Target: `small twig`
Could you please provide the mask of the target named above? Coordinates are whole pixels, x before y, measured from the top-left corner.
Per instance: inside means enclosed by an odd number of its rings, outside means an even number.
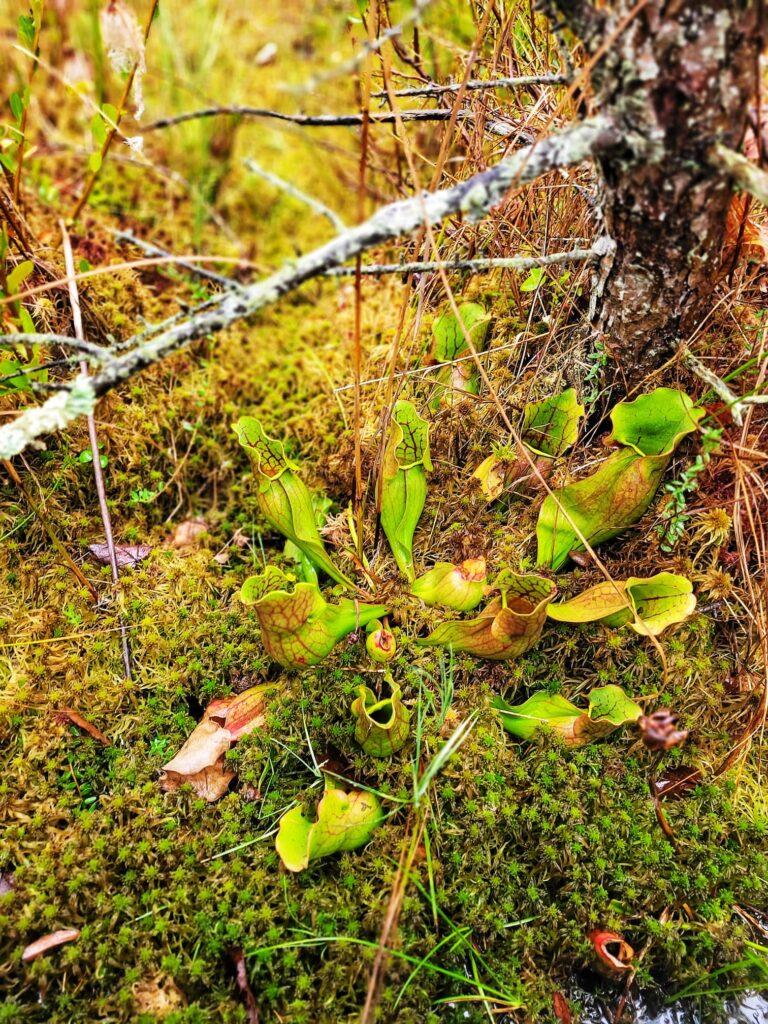
[[[402,19],[399,23],[387,29],[376,38],[367,40],[353,57],[339,65],[323,73],[315,75],[298,87],[291,88],[290,92],[303,93],[312,92],[324,83],[340,77],[346,77],[358,70],[371,54],[378,52],[390,41],[400,36],[405,28],[420,21],[422,14],[434,0],[415,0],[413,7]]]
[[[234,279],[220,274],[175,256],[170,252],[152,243],[147,242],[137,237],[130,231],[112,231],[116,241],[125,243],[135,246],[150,256],[169,257],[173,260],[173,265],[184,269],[195,276],[213,281],[229,289],[237,289],[241,287],[240,283]]]
[[[682,356],[684,362],[691,371],[708,385],[725,403],[728,407],[735,424],[741,426],[743,422],[743,406],[751,400],[747,398],[741,399],[733,393],[725,382],[707,367],[689,350],[685,349]],[[754,398],[768,400],[762,396],[753,396],[753,401],[749,404],[754,404]]]
[[[442,267],[448,270],[463,270],[477,272],[495,269],[526,270],[571,261],[585,261],[596,257],[598,253],[592,249],[578,249],[568,252],[562,252],[536,257],[489,258],[422,261],[384,264],[375,264],[361,267],[360,274],[371,276],[395,273],[418,273],[438,270]],[[324,276],[334,277],[351,276],[356,272],[354,267],[345,266],[332,268],[325,272]]]
[[[452,360],[415,368],[407,371],[397,372],[391,375],[392,379],[406,378],[415,375],[426,375],[448,366],[475,359],[474,355],[470,354]],[[494,347],[477,353],[479,357],[490,356],[519,346],[520,342],[517,338],[516,340],[508,344]],[[360,387],[386,382],[390,379],[390,374],[379,377],[360,381]],[[346,384],[333,389],[334,394],[351,389],[356,385]]]
[[[95,482],[111,567],[113,585],[119,585],[119,571],[100,458],[98,439],[94,414],[90,413],[87,418],[88,428]],[[75,274],[74,259],[70,239],[65,225],[62,220],[60,223],[68,284],[74,331],[78,340],[84,341],[84,334],[79,296]],[[119,608],[118,617],[125,674],[127,681],[132,679],[131,661],[127,630]],[[81,363],[81,375],[88,378],[88,364],[84,359]]]
[[[464,90],[471,91],[491,90],[499,88],[509,88],[524,87],[537,84],[566,85],[570,83],[569,76],[560,74],[547,74],[516,77],[504,77],[487,80],[472,79],[464,84]],[[397,97],[424,96],[437,96],[450,92],[458,92],[462,87],[461,83],[450,83],[444,84],[430,83],[423,86],[411,87],[393,91],[392,96]],[[372,98],[385,98],[388,94],[385,90],[372,93]]]
[[[655,814],[660,827],[674,849],[675,853],[679,853],[679,846],[673,830],[668,821],[661,806],[661,802],[657,784],[657,775],[659,766],[663,758],[664,751],[659,751],[655,757],[652,763],[648,779],[649,790],[651,795]]]
[[[53,547],[79,582],[85,587],[94,603],[98,602],[98,592],[70,556],[61,540],[57,536],[42,509],[35,501],[25,486],[20,476],[11,462],[4,459],[2,463],[13,482],[25,498],[35,516],[47,535]]]
[[[194,120],[220,116],[236,116],[272,119],[304,127],[317,128],[362,126],[366,115],[362,113],[308,115],[298,113],[290,114],[270,109],[245,105],[217,105],[164,118],[149,123],[141,129],[142,134],[179,125]],[[404,110],[400,116],[404,122],[425,122],[446,121],[451,118],[451,111],[447,109]],[[368,116],[369,123],[392,124],[396,122],[395,113],[387,112],[371,112]],[[459,111],[459,117],[465,120],[474,120],[473,111]]]
[[[22,367],[12,373],[6,374],[0,377],[0,387],[20,378],[28,378],[42,371],[71,365],[81,360],[81,356],[73,355],[32,366]],[[52,384],[27,379],[26,383],[30,389],[39,393],[46,393],[60,389],[60,383]]]
[[[306,205],[329,220],[336,230],[340,232],[344,230],[346,226],[343,221],[334,211],[317,199],[305,193],[294,185],[262,167],[254,159],[246,158],[244,164],[248,170],[270,183],[282,191]]]

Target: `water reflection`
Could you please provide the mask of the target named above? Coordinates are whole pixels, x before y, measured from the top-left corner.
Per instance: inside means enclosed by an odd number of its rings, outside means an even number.
[[[645,993],[634,993],[627,1003],[621,1024],[768,1024],[768,998],[761,993],[747,992],[731,999],[723,1011],[705,1010],[700,1000],[690,999],[668,1004],[664,999]],[[574,1010],[579,1006],[583,1009],[580,1015],[574,1014],[574,1018],[581,1024],[618,1024],[613,1016],[621,993],[614,990],[603,989],[599,980],[593,984],[582,978],[580,983],[571,985],[567,992],[569,1002]]]

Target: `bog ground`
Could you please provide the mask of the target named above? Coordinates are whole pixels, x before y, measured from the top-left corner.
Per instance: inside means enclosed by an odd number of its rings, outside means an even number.
[[[723,111],[706,146],[692,134],[672,153],[715,24],[729,4],[593,4],[459,3],[216,2],[35,2],[30,10],[2,10],[0,432],[79,380],[81,358],[98,390],[90,434],[86,414],[37,429],[0,464],[0,924],[0,1020],[11,1022],[265,1023],[640,1020],[648,1003],[676,998],[677,1020],[728,1020],[728,999],[748,991],[759,1018],[768,981],[768,805],[765,794],[766,632],[766,214],[742,171],[712,155],[719,142],[759,169],[766,152],[764,113],[752,96],[728,112],[748,73],[722,70]],[[653,92],[668,128],[668,181],[694,192],[663,282],[639,221],[671,233],[663,175],[641,175],[631,203],[626,168],[659,157],[638,94],[661,71],[680,86]],[[363,229],[364,242],[254,303],[252,283],[284,271],[398,199],[406,205]],[[762,7],[743,3],[723,45],[756,60]],[[704,229],[701,196],[709,188],[722,222]],[[206,327],[153,355],[181,323]],[[680,284],[674,324],[656,308]],[[683,25],[694,54],[662,41]],[[466,196],[445,191],[485,171]],[[94,461],[102,468],[106,502],[99,502]],[[630,62],[652,51],[662,69]],[[635,112],[631,133],[614,111]],[[105,504],[116,546],[106,544]]]

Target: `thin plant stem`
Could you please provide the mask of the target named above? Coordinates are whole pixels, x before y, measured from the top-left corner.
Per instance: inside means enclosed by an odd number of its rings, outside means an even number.
[[[97,169],[91,172],[80,196],[76,203],[71,216],[71,221],[75,221],[87,203],[93,188],[99,176],[115,135],[116,135],[128,100],[138,66],[138,61],[135,61],[127,76],[118,105],[114,124],[109,127],[100,151],[100,161]],[[143,37],[145,47],[147,42],[159,0],[152,0],[151,7],[145,24]]]
[[[357,531],[357,556],[363,561],[363,517],[364,505],[361,440],[362,423],[361,398],[362,332],[362,281],[361,277],[362,253],[356,255],[354,287],[355,291],[353,356],[354,402],[353,416],[354,422],[355,508]],[[361,75],[361,101],[362,125],[357,194],[357,219],[360,224],[365,218],[365,196],[367,163],[369,139],[372,54],[369,53],[362,66]],[[374,38],[372,16],[368,16],[367,27],[370,45]]]
[[[12,463],[8,460],[3,460],[2,464],[13,482],[25,499],[45,531],[53,547],[79,582],[86,588],[92,601],[96,603],[98,599],[98,594],[92,583],[86,578],[81,569],[77,566],[56,534],[41,508],[32,497]],[[2,646],[12,646],[10,643]]]
[[[15,204],[19,202],[21,180],[25,150],[26,130],[28,115],[28,103],[24,103],[21,121],[19,127],[21,133],[18,147],[17,162],[13,184],[13,200]],[[37,54],[44,13],[44,3],[41,3],[39,17],[36,21],[34,39],[32,48],[34,53]],[[30,70],[28,82],[30,87],[38,66],[38,61],[35,59]]]
[[[89,438],[91,449],[95,483],[110,561],[113,586],[119,585],[119,572],[112,528],[100,458],[95,416],[92,412],[87,418]],[[63,220],[61,226],[66,271],[69,279],[68,284],[74,332],[78,340],[84,341],[84,334],[78,288],[74,277],[75,273],[74,261],[70,238]],[[126,680],[132,680],[131,660],[127,628],[118,609],[118,620],[120,628],[122,654]],[[88,377],[88,362],[82,359],[80,366],[82,376]]]

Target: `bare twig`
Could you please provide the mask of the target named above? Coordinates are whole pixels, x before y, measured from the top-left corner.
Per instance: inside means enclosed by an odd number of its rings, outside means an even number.
[[[328,219],[337,231],[343,231],[346,226],[343,221],[334,211],[317,199],[305,193],[294,185],[262,167],[254,159],[246,158],[244,164],[248,170],[270,183],[288,195],[303,203],[311,209]]]
[[[106,355],[110,355],[110,349],[79,339],[53,333],[37,333],[33,334],[19,333],[11,333],[7,334],[0,334],[0,348],[13,347],[18,344],[27,344],[32,342],[44,345],[57,345],[73,349],[80,352],[86,353],[97,360],[102,361]]]
[[[422,366],[409,370],[395,373],[391,375],[392,379],[400,379],[418,375],[426,376],[445,367],[468,361],[474,361],[475,357],[472,353],[452,360]],[[478,358],[489,357],[504,351],[518,347],[520,343],[519,337],[514,341],[508,344],[477,352]],[[361,387],[385,382],[390,379],[390,374],[380,377],[367,379],[360,382]],[[345,384],[332,389],[335,394],[352,389],[355,384]]]
[[[686,349],[681,357],[690,370],[710,387],[727,405],[735,423],[740,427],[743,422],[743,405],[749,400],[740,398],[732,392],[725,382],[701,362],[690,350]]]
[[[500,88],[512,88],[525,87],[537,84],[545,84],[550,85],[569,84],[570,80],[568,76],[560,74],[546,74],[515,77],[505,77],[486,80],[471,79],[464,84],[464,90],[469,91],[488,91]],[[443,84],[429,83],[422,86],[411,87],[393,91],[392,95],[396,97],[427,96],[439,96],[449,92],[458,92],[462,87],[461,83],[449,83]],[[387,92],[383,90],[372,94],[372,98],[383,98],[387,96]]]
[[[578,262],[595,258],[599,255],[594,249],[576,249],[571,251],[555,253],[546,256],[497,258],[458,259],[405,262],[401,263],[375,264],[361,267],[360,274],[371,276],[396,273],[418,273],[434,271],[442,267],[448,270],[472,271],[476,273],[496,269],[525,270],[567,262]],[[334,267],[324,272],[324,276],[335,277],[350,276],[355,273],[355,267]]]
[[[35,516],[47,535],[53,547],[68,567],[75,577],[89,593],[91,599],[95,604],[98,600],[98,593],[93,585],[87,578],[71,557],[62,542],[55,533],[42,508],[36,502],[25,486],[20,476],[11,462],[3,458],[2,464],[13,482],[25,498]]]
[[[347,77],[359,69],[371,54],[378,52],[390,41],[400,36],[405,28],[420,21],[425,10],[429,7],[433,0],[415,0],[413,7],[397,24],[387,29],[376,38],[367,40],[352,58],[325,72],[315,75],[298,87],[292,87],[290,91],[300,93],[312,92],[325,82],[341,77]]]
[[[170,257],[173,261],[174,266],[183,268],[195,276],[213,281],[229,289],[237,289],[241,287],[240,283],[234,279],[206,269],[202,266],[187,261],[154,244],[138,238],[130,231],[113,231],[114,236],[117,241],[132,245],[140,249],[148,255],[162,257]]]
[[[234,116],[272,119],[303,127],[317,128],[362,126],[366,115],[362,113],[308,115],[298,113],[290,114],[270,109],[245,105],[217,105],[156,120],[145,125],[140,131],[144,134],[179,125],[190,121],[221,116]],[[403,121],[414,122],[425,122],[448,121],[451,116],[451,111],[446,109],[421,109],[401,112]],[[390,124],[395,123],[395,115],[391,112],[370,112],[369,123]],[[474,119],[474,113],[468,110],[459,112],[459,117],[470,121]]]
[[[99,504],[111,566],[113,583],[116,587],[119,582],[119,571],[100,458],[98,439],[94,414],[90,413],[87,418],[88,428],[95,482]],[[75,334],[79,341],[84,341],[84,334],[79,296],[75,274],[74,261],[70,238],[63,220],[61,226],[66,271],[69,279],[69,294]],[[127,629],[118,608],[118,620],[120,627],[123,660],[126,679],[131,680],[132,676],[130,653]],[[81,374],[88,378],[88,366],[86,361],[81,361]]]

